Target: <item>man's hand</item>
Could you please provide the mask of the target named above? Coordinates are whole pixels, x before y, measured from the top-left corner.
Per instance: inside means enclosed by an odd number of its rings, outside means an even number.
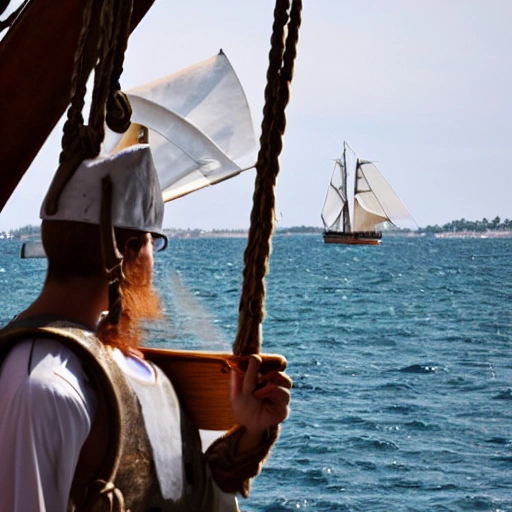
[[[248,368],[244,375],[233,370],[231,377],[231,403],[236,423],[245,427],[246,432],[239,445],[240,452],[252,449],[258,445],[267,429],[278,425],[288,417],[289,411],[291,380],[287,375],[282,372],[272,371],[265,374],[260,374],[261,357],[255,354],[250,356]]]

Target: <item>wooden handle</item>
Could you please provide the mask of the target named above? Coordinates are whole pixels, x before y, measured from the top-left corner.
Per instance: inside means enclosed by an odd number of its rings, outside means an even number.
[[[162,369],[172,383],[183,407],[188,411],[198,428],[206,430],[229,430],[235,423],[231,410],[230,399],[230,371],[245,372],[248,365],[249,356],[237,356],[227,353],[180,351],[148,347],[140,349],[146,358]],[[286,368],[286,360],[283,356],[275,354],[258,354],[262,359],[261,372],[282,371]]]

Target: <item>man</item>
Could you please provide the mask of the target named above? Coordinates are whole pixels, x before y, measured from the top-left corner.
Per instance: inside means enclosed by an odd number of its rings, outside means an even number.
[[[258,374],[260,359],[252,355],[245,377],[233,372],[231,402],[237,426],[202,454],[198,432],[181,408],[171,383],[159,368],[145,361],[137,349],[141,341],[140,320],[160,316],[160,306],[151,284],[154,248],[164,248],[167,241],[162,231],[164,205],[148,145],[136,145],[113,156],[83,162],[68,180],[55,179],[42,206],[42,241],[48,260],[48,274],[40,296],[0,333],[0,512],[118,511],[238,511],[235,493],[248,494],[248,479],[256,474],[277,434],[278,425],[288,416],[290,379],[277,371],[265,378]],[[108,314],[98,321],[107,308]]]

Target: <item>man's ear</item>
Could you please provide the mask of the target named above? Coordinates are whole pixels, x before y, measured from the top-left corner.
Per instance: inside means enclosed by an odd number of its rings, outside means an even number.
[[[145,242],[144,240],[139,237],[132,237],[127,239],[123,247],[123,254],[126,259],[135,259],[139,253]]]

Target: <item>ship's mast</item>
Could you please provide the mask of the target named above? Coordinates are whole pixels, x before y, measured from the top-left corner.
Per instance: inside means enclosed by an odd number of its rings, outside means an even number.
[[[342,214],[343,220],[343,232],[352,232],[351,226],[350,211],[349,206],[348,195],[347,178],[348,172],[346,160],[346,142],[344,142],[343,157],[343,191],[345,195],[345,201]]]

